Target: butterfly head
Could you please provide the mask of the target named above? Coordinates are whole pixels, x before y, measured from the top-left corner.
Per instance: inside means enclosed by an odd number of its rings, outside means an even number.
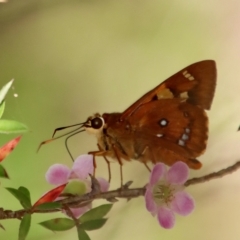
[[[87,132],[91,134],[97,135],[101,134],[103,129],[105,126],[105,122],[103,117],[99,114],[94,114],[93,116],[89,117],[85,123],[84,122],[84,127]]]

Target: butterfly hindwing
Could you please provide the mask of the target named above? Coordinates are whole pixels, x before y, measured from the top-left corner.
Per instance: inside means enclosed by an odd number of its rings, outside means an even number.
[[[191,160],[202,154],[206,147],[206,143],[208,136],[208,120],[204,110],[199,107],[194,106],[186,102],[183,102],[179,99],[161,99],[155,102],[149,102],[136,110],[129,119],[131,127],[136,136],[134,136],[135,142],[134,141],[135,152],[139,152],[139,160],[145,162],[150,160],[148,158],[155,162],[160,161],[170,165],[179,160],[185,161],[188,165],[193,163]],[[196,164],[191,168],[198,168],[202,165]],[[149,149],[146,153],[144,149]]]

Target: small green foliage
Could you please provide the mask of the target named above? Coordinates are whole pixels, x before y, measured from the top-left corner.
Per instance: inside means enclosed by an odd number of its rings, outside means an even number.
[[[31,202],[30,192],[26,187],[20,186],[18,189],[19,191],[26,195],[29,199]]]
[[[89,239],[88,235],[86,234],[85,230],[95,230],[100,228],[106,223],[107,219],[103,218],[102,217],[106,215],[108,213],[112,206],[112,204],[105,204],[103,205],[95,208],[89,211],[82,216],[79,220],[78,232],[82,235],[83,235],[81,239],[85,239],[84,237],[88,237],[86,239]],[[74,221],[68,218],[57,218],[49,220],[39,223],[39,224],[48,229],[54,231],[64,231],[72,229],[75,225],[76,225]],[[40,205],[39,204],[38,209]]]
[[[102,219],[97,219],[89,221],[87,221],[81,224],[80,227],[85,230],[89,231],[91,230],[95,230],[100,228],[106,223],[107,219],[101,218]]]
[[[31,223],[31,214],[25,214],[21,221],[19,229],[19,233],[18,240],[25,240],[29,231]]]
[[[7,120],[1,119],[0,122],[0,133],[6,134],[13,133],[20,133],[28,131],[28,130],[27,126],[19,122],[12,120]],[[14,80],[12,80],[5,85],[4,85],[0,91],[0,118],[1,118],[5,109],[5,102],[4,100],[7,93],[12,85],[13,81]]]
[[[5,108],[5,101],[3,101],[0,105],[0,118],[1,118],[4,112]]]
[[[5,169],[1,164],[0,166],[0,178],[9,178],[9,177]]]
[[[1,119],[0,122],[0,133],[6,134],[13,133],[20,133],[28,131],[28,130],[27,126],[19,122],[13,120],[9,120]]]
[[[6,95],[12,85],[13,81],[12,79],[11,81],[10,81],[5,85],[1,88],[0,93],[0,105],[2,103],[5,98]]]
[[[58,209],[62,207],[62,205],[58,202],[48,202],[41,204],[35,207],[35,209],[41,210],[45,210]]]
[[[81,240],[90,240],[90,238],[86,232],[82,229],[80,228],[82,227],[78,227],[77,229],[78,235],[78,239]]]
[[[75,225],[74,221],[68,218],[56,218],[54,219],[49,220],[39,223],[39,224],[48,229],[54,231],[64,231],[72,229]]]
[[[81,216],[79,219],[81,223],[93,220],[102,218],[111,210],[112,206],[112,204],[104,204],[102,205],[97,207],[90,210]]]
[[[31,208],[31,204],[30,197],[20,190],[12,188],[6,188],[11,194],[17,198],[22,206],[26,209],[27,209]]]

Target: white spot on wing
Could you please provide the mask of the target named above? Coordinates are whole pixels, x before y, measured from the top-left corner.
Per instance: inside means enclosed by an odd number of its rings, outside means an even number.
[[[166,119],[162,119],[160,122],[161,127],[162,126],[166,126],[167,124],[167,120]]]
[[[163,134],[156,134],[157,138],[158,136],[159,138],[163,136]]]
[[[185,142],[183,140],[179,139],[178,144],[181,146],[185,146]]]
[[[188,135],[184,133],[182,136],[182,140],[188,140],[189,139]]]
[[[164,99],[173,98],[174,96],[172,92],[171,93],[170,89],[166,88],[164,89],[157,94],[157,98],[160,99]]]
[[[190,81],[195,79],[186,69],[183,73],[182,71],[183,76],[189,80],[190,80]]]
[[[188,92],[184,92],[180,94],[180,98],[184,99],[188,99]]]
[[[189,138],[189,135],[188,134],[190,133],[190,129],[189,128],[185,128],[185,133],[183,133],[181,137],[178,141],[178,144],[181,146],[185,146],[186,142]]]

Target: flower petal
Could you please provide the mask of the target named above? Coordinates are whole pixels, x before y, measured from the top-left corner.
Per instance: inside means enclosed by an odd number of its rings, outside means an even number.
[[[55,164],[51,166],[50,166],[45,175],[46,180],[51,184],[56,185],[60,185],[65,183],[69,181],[68,180],[70,173],[70,169],[66,166],[62,164]]]
[[[150,177],[150,182],[149,182],[151,186],[155,184],[162,178],[163,178],[166,172],[166,167],[163,163],[159,163],[155,165],[152,170]]]
[[[72,169],[72,172],[80,179],[84,179],[88,177],[90,175],[88,174],[93,174],[94,167],[93,166],[93,157],[92,155],[84,154],[85,155],[80,155],[74,162]]]
[[[173,211],[171,209],[164,207],[160,207],[162,208],[159,208],[157,216],[159,223],[163,228],[169,229],[173,227],[175,223],[175,217]]]
[[[187,216],[188,215],[193,211],[195,206],[194,201],[194,199],[187,193],[182,191],[180,192],[175,193],[174,197],[175,197],[171,203],[171,209],[175,212],[183,216]]]
[[[145,194],[145,202],[147,210],[150,212],[155,216],[157,212],[156,204],[155,203],[153,197],[152,192],[151,190],[147,188]]]
[[[172,165],[167,174],[167,181],[172,184],[183,184],[187,181],[188,175],[189,170],[187,164],[186,164],[183,162],[179,161]]]
[[[97,178],[96,178],[100,185],[101,192],[107,192],[109,188],[109,184],[110,185],[108,181],[103,178],[99,177]]]

